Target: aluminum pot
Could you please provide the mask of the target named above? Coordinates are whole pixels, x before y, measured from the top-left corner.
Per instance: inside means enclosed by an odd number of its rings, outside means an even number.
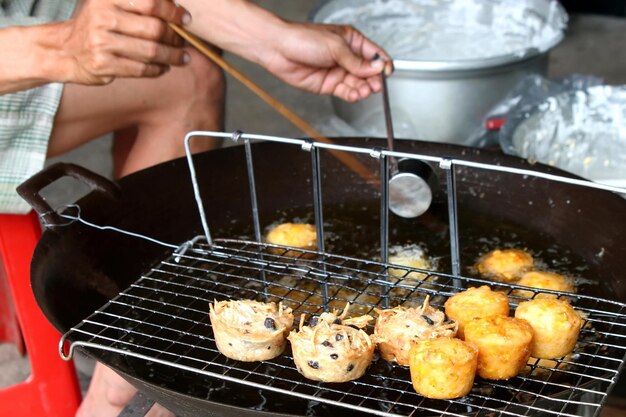
[[[489,12],[479,11],[464,17],[465,10],[456,13],[455,20],[470,19],[495,21],[498,13],[495,5],[510,3],[505,0],[497,2],[483,2],[476,0],[466,3],[429,2],[418,0],[396,0],[381,2],[381,10],[360,9],[365,3],[359,0],[330,0],[325,2],[311,14],[311,21],[352,24],[387,50],[394,59],[395,73],[387,80],[394,125],[397,137],[430,141],[465,144],[473,131],[479,128],[485,115],[495,105],[521,80],[529,74],[547,75],[549,51],[562,40],[567,17],[563,8],[556,2],[544,0],[529,0],[515,3],[521,10],[521,16],[526,16],[554,27],[553,33],[539,44],[517,50],[513,47],[490,51],[475,59],[467,56],[472,53],[481,54],[480,50],[469,52],[461,57],[444,58],[445,52],[416,59],[422,53],[407,51],[405,46],[396,52],[394,42],[406,43],[406,39],[381,32],[374,20],[397,21],[399,25],[413,13],[433,13],[433,19],[449,22],[428,8],[463,7],[474,2],[479,8],[495,8]],[[385,128],[382,103],[380,97],[374,96],[356,103],[349,103],[333,98],[332,103],[335,113],[362,133],[374,136],[384,136]],[[424,22],[427,28],[406,33],[416,37],[415,42],[427,44],[417,47],[435,49],[427,43],[442,40],[435,37],[417,41],[417,37],[424,37],[444,26],[436,23]],[[394,2],[421,7],[407,7],[400,12],[386,8]],[[354,15],[342,14],[344,9],[355,9]],[[512,27],[524,26],[522,21],[511,22]],[[492,24],[506,25],[506,21]],[[449,43],[452,35],[446,35]],[[450,52],[458,55],[460,51]]]

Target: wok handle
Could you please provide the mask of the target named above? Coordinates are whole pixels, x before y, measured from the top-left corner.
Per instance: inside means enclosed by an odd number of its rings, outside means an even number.
[[[42,219],[46,225],[51,227],[64,223],[64,221],[57,212],[53,210],[40,193],[42,189],[63,177],[69,176],[87,185],[93,190],[99,191],[116,198],[119,194],[119,189],[117,185],[108,179],[102,176],[75,164],[67,163],[56,163],[44,169],[25,181],[16,188],[17,193],[28,203],[29,203]]]

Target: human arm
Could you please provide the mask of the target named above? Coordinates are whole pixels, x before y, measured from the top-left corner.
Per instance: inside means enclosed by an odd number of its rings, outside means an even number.
[[[260,65],[280,79],[293,86],[319,94],[333,94],[348,101],[355,101],[381,89],[380,72],[384,69],[389,73],[392,69],[391,60],[384,50],[366,38],[355,29],[349,26],[327,25],[288,22],[247,0],[210,0],[210,8],[204,0],[179,0],[180,4],[190,11],[193,19],[187,28],[203,39],[219,47]]]
[[[70,82],[96,85],[109,83],[116,77],[148,77],[161,75],[171,65],[181,65],[186,61],[181,42],[165,22],[184,24],[185,10],[168,1],[158,0],[85,0],[75,15],[67,21],[27,26],[10,26],[0,29],[0,59],[3,63],[0,67],[0,94],[8,93],[35,87],[51,82]]]

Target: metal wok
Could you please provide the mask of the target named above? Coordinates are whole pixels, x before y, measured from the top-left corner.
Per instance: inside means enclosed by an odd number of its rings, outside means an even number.
[[[588,287],[598,296],[624,302],[626,297],[623,272],[626,268],[626,231],[625,200],[611,193],[514,175],[462,168],[457,170],[459,210],[487,216],[489,223],[483,230],[485,235],[510,225],[558,242],[588,265],[587,275],[601,280],[601,284]],[[127,287],[171,250],[150,242],[109,230],[99,230],[55,216],[47,216],[49,225],[36,248],[31,267],[32,288],[43,313],[60,332],[67,331]],[[120,180],[118,195],[103,190],[113,188],[103,180],[86,179],[96,190],[77,202],[81,209],[81,217],[94,224],[112,226],[177,245],[202,233],[186,161],[179,159],[134,174]],[[118,371],[142,391],[181,416],[208,415],[237,416],[250,415],[305,414],[300,400],[268,396],[265,409],[250,405],[236,387],[208,400],[203,389],[215,385],[216,381],[154,365],[148,373],[141,361],[98,349],[86,349],[89,355]],[[241,233],[251,221],[247,179],[242,147],[232,147],[195,156],[198,181],[202,189],[209,225],[218,237],[232,237],[227,233]],[[311,210],[310,155],[295,148],[265,143],[253,145],[260,217],[264,225],[276,220],[277,214],[293,208]],[[332,157],[323,157],[324,204],[340,205],[367,204],[378,200],[377,190],[348,171]],[[396,150],[525,168],[532,167],[525,161],[498,153],[452,145],[400,140]],[[429,212],[421,221],[434,236],[446,230],[446,196],[441,187]],[[367,147],[384,146],[384,141],[355,138],[345,140],[345,144]],[[63,175],[82,176],[61,168],[38,182],[38,187]],[[462,247],[470,247],[476,243],[463,238],[465,227],[473,222],[470,215],[459,224]],[[345,411],[322,405],[317,412],[326,415]],[[535,165],[531,169],[564,174],[547,166]],[[379,163],[364,156],[363,161],[377,171]],[[27,190],[28,200],[36,200],[37,190]],[[371,227],[378,228],[377,219],[369,219]],[[363,242],[375,246],[379,242]]]

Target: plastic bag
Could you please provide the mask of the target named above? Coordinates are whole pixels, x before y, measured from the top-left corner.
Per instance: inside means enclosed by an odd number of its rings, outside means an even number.
[[[528,79],[523,87],[524,94],[512,95],[491,114],[504,116],[505,122],[496,130],[498,143],[505,153],[553,166],[594,181],[623,187],[626,183],[626,86],[606,86],[596,77],[575,75],[554,81],[538,78]]]
[[[580,91],[603,83],[603,79],[589,75],[574,74],[561,78],[551,80],[536,74],[531,74],[523,79],[497,104],[486,115],[480,127],[469,138],[466,144],[475,147],[486,147],[499,146],[502,142],[500,133],[510,115],[523,114],[544,101],[549,97],[561,94],[570,91]],[[503,151],[510,154],[514,154],[509,147],[504,146]]]

